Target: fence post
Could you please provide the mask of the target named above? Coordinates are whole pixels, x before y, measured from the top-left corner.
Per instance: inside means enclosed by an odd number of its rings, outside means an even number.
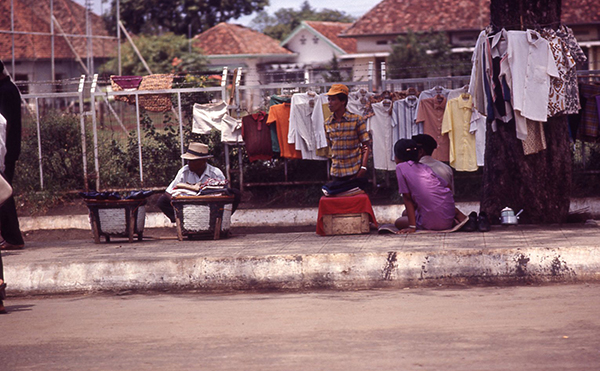
[[[142,150],[141,145],[141,126],[140,122],[139,99],[139,93],[135,91],[136,103],[136,108],[137,130],[138,151],[139,159],[139,165],[140,181],[140,185],[143,189],[143,182],[144,184],[143,175]]]
[[[95,104],[95,92],[98,78],[98,74],[94,74],[92,82],[90,89],[90,97],[92,118],[94,137],[94,160],[96,180],[96,191],[100,191],[99,170],[98,140],[97,126],[97,122]]]
[[[87,169],[87,155],[86,146],[85,127],[84,104],[83,93],[85,82],[85,76],[86,75],[82,74],[80,80],[78,89],[79,99],[79,110],[80,120],[81,134],[82,152],[83,162],[84,184],[84,188],[87,193],[89,190],[88,178]]]
[[[373,87],[374,69],[374,62],[372,61],[370,61],[368,65],[368,81],[369,91],[372,92],[373,92]]]
[[[36,114],[38,145],[38,156],[40,175],[40,185],[42,190],[44,189],[43,172],[42,160],[41,137],[40,119],[40,115],[39,110],[40,112],[39,103],[39,98],[35,97],[36,107]]]

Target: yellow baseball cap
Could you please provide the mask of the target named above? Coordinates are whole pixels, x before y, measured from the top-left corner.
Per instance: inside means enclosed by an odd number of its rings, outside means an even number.
[[[330,89],[326,94],[327,95],[333,95],[342,94],[349,95],[349,90],[347,86],[342,84],[333,84]]]

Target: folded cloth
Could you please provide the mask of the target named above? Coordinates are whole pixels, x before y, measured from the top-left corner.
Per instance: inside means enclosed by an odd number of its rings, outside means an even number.
[[[131,191],[130,194],[123,198],[126,199],[144,199],[154,194],[154,191],[150,190],[146,191],[142,190],[138,191]]]
[[[367,178],[351,178],[353,179],[342,181],[333,181],[325,184],[322,188],[323,193],[327,196],[331,196],[335,195],[339,193],[345,192],[357,187],[363,190],[367,188],[369,181]]]

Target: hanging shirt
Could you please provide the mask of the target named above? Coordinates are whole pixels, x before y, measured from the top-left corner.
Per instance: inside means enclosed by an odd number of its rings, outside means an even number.
[[[557,67],[559,77],[551,77],[550,82],[551,82],[550,86],[548,112],[548,116],[554,116],[562,113],[566,111],[566,100],[568,77],[569,70],[576,67],[576,63],[570,52],[563,41],[560,39],[555,31],[551,29],[544,29],[541,34],[548,42],[551,51]]]
[[[476,171],[478,168],[477,163],[475,137],[470,131],[472,110],[472,100],[470,94],[464,94],[457,98],[448,101],[444,114],[442,125],[442,134],[448,134],[449,142],[449,164],[458,171]]]
[[[547,41],[538,33],[538,32],[531,30],[525,31],[507,31],[508,42],[506,67],[510,69],[511,81],[512,102],[514,110],[520,111],[523,117],[536,121],[546,122],[548,115],[548,106],[550,82],[550,77],[559,77],[555,61]]]
[[[279,146],[279,142],[277,130],[277,125],[269,125],[271,133],[272,151],[278,153],[282,152],[281,151]],[[278,105],[284,103],[291,103],[291,97],[285,96],[271,95],[269,99],[269,108],[275,105]]]
[[[241,133],[242,123],[241,119],[237,119],[225,113],[221,122],[221,142],[231,144],[238,144],[243,142]]]
[[[390,157],[390,152],[393,152],[393,146],[395,143],[392,139],[392,118],[390,114],[392,106],[391,100],[386,100],[372,104],[374,115],[369,118],[367,122],[367,130],[372,133],[373,141],[373,154],[374,168],[380,170],[393,171],[396,167],[396,163]]]
[[[325,121],[331,116],[331,112],[328,105],[328,96],[325,94],[320,94],[315,101],[315,108],[312,113],[311,118],[313,125],[315,137],[315,145],[317,149],[317,154],[321,156],[328,156],[329,153],[328,148],[328,144],[325,131]]]
[[[423,133],[429,135],[435,139],[438,145],[436,151],[434,151],[433,156],[436,160],[447,162],[449,161],[449,142],[448,135],[442,134],[442,124],[446,102],[446,98],[440,95],[434,98],[427,98],[420,101],[416,121],[418,123],[423,122]]]
[[[472,95],[475,109],[487,116],[487,112],[486,95],[484,87],[484,49],[487,41],[488,29],[481,31],[476,42],[472,57],[472,67],[469,87],[468,92]]]
[[[288,133],[288,143],[294,143],[296,149],[301,151],[303,159],[310,160],[326,160],[326,157],[317,156],[316,136],[315,129],[312,120],[313,109],[322,109],[317,104],[317,94],[310,92],[308,93],[298,93],[293,95],[291,100],[290,123],[290,129]]]
[[[257,113],[246,116],[242,118],[242,138],[243,138],[250,162],[258,160],[268,160],[272,159],[273,155],[271,140],[270,130],[266,123],[267,117],[266,113],[261,111]]]
[[[294,144],[290,144],[287,139],[288,137],[291,103],[283,103],[283,104],[275,105],[270,107],[269,114],[267,120],[267,125],[275,124],[277,129],[277,136],[281,153],[281,157],[292,159],[301,159],[302,155],[300,151],[296,150]]]
[[[417,103],[417,112],[419,109],[419,105],[421,101],[421,100],[435,97],[439,95],[440,95],[447,99],[449,92],[450,94],[450,89],[441,86],[437,86],[437,87],[422,91],[419,95],[419,99]]]
[[[581,108],[578,85],[576,66],[567,71],[566,82],[566,103],[565,114],[577,114]],[[576,62],[583,63],[587,60],[587,58],[576,39],[571,29],[567,26],[561,25],[556,32],[557,36],[559,36],[564,43],[564,45]]]
[[[391,159],[394,160],[395,155],[393,151],[393,145],[400,139],[410,139],[415,135],[423,133],[423,126],[422,122],[416,123],[418,99],[414,94],[403,99],[397,100],[393,103],[392,116],[392,125],[393,129],[392,134],[392,146]]]
[[[486,117],[473,107],[472,111],[470,127],[470,132],[475,135],[476,146],[477,166],[484,166],[485,149],[486,137]]]
[[[221,122],[227,111],[227,104],[222,101],[221,102],[215,103],[200,104],[196,103],[193,106],[193,118],[192,133],[199,134],[210,134],[212,129],[221,130]]]
[[[579,87],[582,101],[584,102],[582,111],[581,124],[582,126],[580,130],[584,140],[595,140],[599,135],[600,130],[599,125],[599,120],[596,101],[594,97],[600,94],[600,85],[588,84],[582,83]]]

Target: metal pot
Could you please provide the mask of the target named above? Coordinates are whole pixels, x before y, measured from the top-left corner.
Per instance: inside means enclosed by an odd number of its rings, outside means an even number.
[[[518,223],[518,217],[523,211],[524,210],[520,210],[515,216],[514,210],[508,207],[505,207],[505,208],[501,210],[501,214],[500,221],[502,225],[517,225]]]

